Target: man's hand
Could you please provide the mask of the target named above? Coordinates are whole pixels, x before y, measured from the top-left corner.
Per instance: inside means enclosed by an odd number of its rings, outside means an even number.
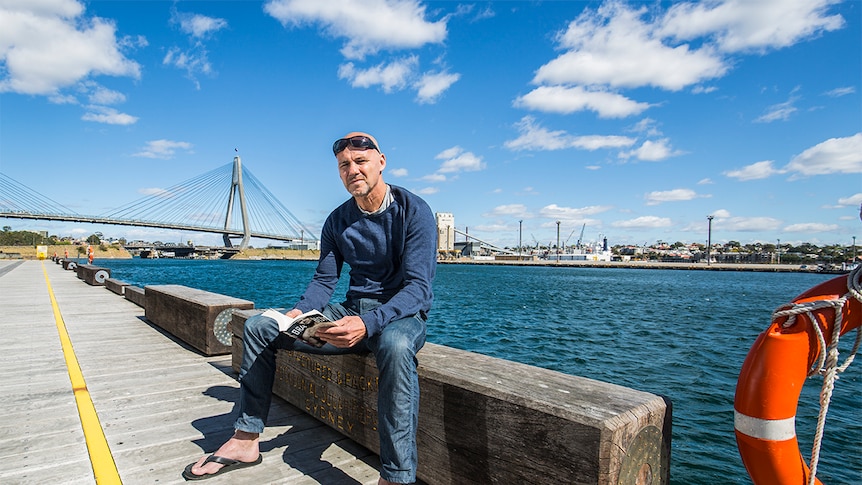
[[[318,331],[316,335],[318,338],[337,347],[344,348],[352,347],[361,341],[367,334],[367,330],[363,321],[359,316],[348,316],[336,321],[338,325]]]
[[[290,318],[294,318],[303,313],[302,312],[302,311],[298,309],[294,308],[284,314]]]

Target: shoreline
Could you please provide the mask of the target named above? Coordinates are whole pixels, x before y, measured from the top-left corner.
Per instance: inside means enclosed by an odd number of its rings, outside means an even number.
[[[819,274],[843,274],[849,271],[819,271],[811,267],[803,268],[797,264],[714,263],[670,262],[648,261],[602,261],[542,260],[477,260],[466,258],[438,259],[438,264],[533,266],[580,268],[662,269],[667,270],[732,271],[767,272],[793,272]],[[310,250],[306,251],[262,248],[258,249],[252,248],[243,251],[234,256],[231,260],[253,261],[258,260],[317,260],[320,252]],[[0,260],[37,260],[36,247],[24,246],[0,246]],[[110,247],[108,251],[102,251],[96,246],[94,259],[133,259],[132,255],[123,248]],[[70,259],[79,260],[86,260],[86,254],[72,254],[71,250],[77,246],[48,246],[48,260],[52,257],[54,251],[61,255],[64,249],[70,249]]]
[[[529,266],[564,267],[593,268],[655,269],[678,270],[731,271],[768,272],[794,272],[818,274],[843,274],[847,272],[818,271],[813,269],[803,269],[797,264],[762,264],[740,263],[712,263],[708,265],[704,263],[674,262],[642,261],[578,261],[564,260],[560,261],[550,260],[514,261],[455,259],[453,260],[438,260],[438,264],[494,265]]]

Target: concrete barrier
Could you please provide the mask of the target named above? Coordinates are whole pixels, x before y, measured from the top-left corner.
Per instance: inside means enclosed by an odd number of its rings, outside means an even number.
[[[124,295],[126,286],[130,286],[130,284],[121,280],[110,278],[106,279],[104,284],[107,289],[119,295]]]
[[[63,260],[62,261],[62,266],[64,270],[76,270],[78,263],[72,260],[65,259]]]
[[[106,281],[110,276],[111,270],[107,268],[104,268],[88,264],[79,265],[77,269],[77,275],[79,279],[81,279],[90,285],[97,286],[104,286]]]
[[[475,483],[656,484],[670,483],[671,402],[660,396],[610,384],[428,343],[418,355],[421,394],[418,438],[420,478],[430,485]],[[373,355],[319,356],[289,351],[278,351],[274,393],[357,442],[379,453],[377,430],[377,370]],[[231,324],[233,334],[232,367],[238,373],[243,349],[241,334],[246,319],[257,311],[234,311]]]
[[[230,337],[227,333],[227,324],[234,309],[254,309],[254,303],[250,301],[179,285],[153,285],[145,287],[145,315],[148,320],[206,355],[221,355],[231,353]],[[220,335],[216,334],[216,320],[225,323],[220,329],[227,337],[219,341]]]
[[[124,298],[134,303],[140,307],[145,308],[146,305],[145,292],[144,288],[139,287],[130,285],[124,288]]]

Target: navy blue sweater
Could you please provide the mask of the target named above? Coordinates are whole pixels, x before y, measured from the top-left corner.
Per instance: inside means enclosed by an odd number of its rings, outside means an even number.
[[[433,296],[432,285],[436,270],[436,222],[428,204],[419,197],[400,187],[390,185],[393,201],[381,214],[367,215],[362,213],[352,197],[337,208],[327,217],[322,230],[319,262],[311,282],[295,307],[303,312],[313,309],[320,309],[329,303],[345,262],[350,266],[350,281],[346,299],[373,298],[386,302],[379,308],[361,315],[369,337],[377,334],[391,321],[431,310]]]

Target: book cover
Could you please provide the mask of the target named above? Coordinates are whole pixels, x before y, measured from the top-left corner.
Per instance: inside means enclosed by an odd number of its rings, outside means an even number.
[[[337,325],[317,310],[312,310],[292,318],[277,310],[273,309],[267,309],[262,315],[274,319],[278,323],[279,331],[286,334],[291,337],[317,347],[322,347],[325,343],[317,337],[317,331]]]

